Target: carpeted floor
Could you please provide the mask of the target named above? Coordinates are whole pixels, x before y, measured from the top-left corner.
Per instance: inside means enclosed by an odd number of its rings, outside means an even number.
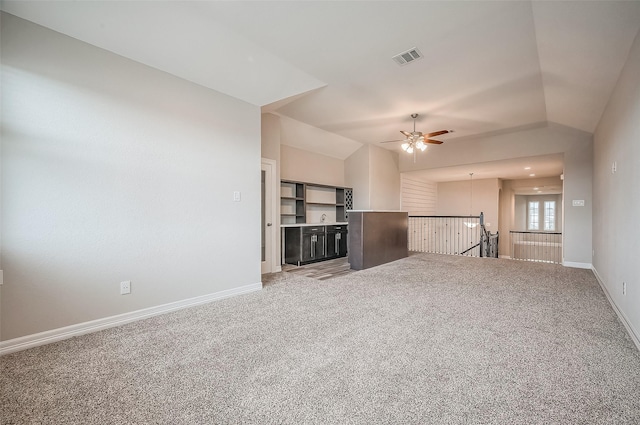
[[[2,424],[396,424],[640,424],[640,354],[615,316],[591,271],[546,264],[428,254],[420,254],[382,266],[323,281],[288,273],[276,275],[264,290],[1,357],[0,402]]]

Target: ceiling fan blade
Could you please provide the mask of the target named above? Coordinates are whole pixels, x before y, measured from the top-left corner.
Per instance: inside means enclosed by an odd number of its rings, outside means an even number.
[[[443,142],[441,141],[430,139],[425,139],[424,143],[437,144],[443,144]]]
[[[411,133],[404,131],[401,130],[400,132],[408,138],[412,136]]]
[[[438,131],[426,134],[425,137],[434,137],[440,135],[446,134],[450,132],[449,130],[440,130],[442,131]]]
[[[403,142],[407,139],[398,139],[400,140],[396,140],[384,141],[378,143],[390,143],[399,142]]]

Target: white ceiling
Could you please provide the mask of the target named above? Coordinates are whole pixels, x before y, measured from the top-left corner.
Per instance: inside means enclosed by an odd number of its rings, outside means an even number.
[[[194,82],[241,99],[278,114],[361,143],[373,143],[400,138],[399,130],[411,130],[411,113],[420,113],[417,129],[426,132],[454,128],[455,133],[441,137],[446,141],[547,122],[551,122],[593,133],[640,27],[640,1],[506,1],[444,2],[430,1],[317,1],[284,2],[266,1],[130,2],[74,1],[28,2],[3,1],[2,7],[5,11]],[[390,57],[416,46],[426,57],[401,68]],[[399,150],[393,143],[379,146]]]

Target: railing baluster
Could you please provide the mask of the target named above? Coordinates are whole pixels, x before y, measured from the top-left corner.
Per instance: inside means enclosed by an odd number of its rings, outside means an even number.
[[[562,260],[562,232],[556,232],[518,231],[510,231],[510,236],[511,258],[519,260],[550,263],[561,264]]]
[[[497,256],[497,240],[497,235],[491,235],[487,233],[488,239],[485,239],[482,233],[482,221],[480,216],[409,216],[409,250],[419,252],[426,252],[472,256],[489,255]],[[486,244],[484,252],[481,247],[482,243]],[[496,244],[494,248],[492,244]]]

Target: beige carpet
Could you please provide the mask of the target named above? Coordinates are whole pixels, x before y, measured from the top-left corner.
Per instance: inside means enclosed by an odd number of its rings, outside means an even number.
[[[554,265],[505,260],[419,254],[393,263],[324,281],[287,273],[279,274],[265,290],[1,357],[0,404],[2,424],[392,424],[640,424],[640,355],[609,305],[591,272]]]

